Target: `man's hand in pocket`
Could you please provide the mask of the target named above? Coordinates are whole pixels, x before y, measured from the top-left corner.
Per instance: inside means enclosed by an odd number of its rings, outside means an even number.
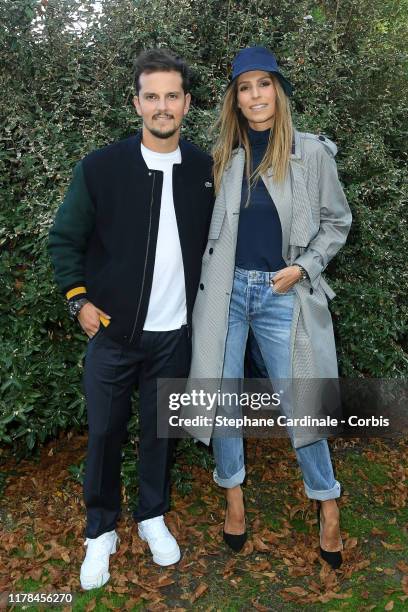
[[[109,320],[111,317],[103,311],[90,302],[87,302],[81,309],[78,316],[78,320],[82,328],[90,339],[97,333],[101,324],[100,319],[101,316]]]

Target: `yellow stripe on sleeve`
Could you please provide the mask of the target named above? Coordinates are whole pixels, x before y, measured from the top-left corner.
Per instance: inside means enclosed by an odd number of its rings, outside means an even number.
[[[66,297],[68,300],[77,295],[86,293],[86,288],[84,287],[78,287],[70,290],[66,293]]]

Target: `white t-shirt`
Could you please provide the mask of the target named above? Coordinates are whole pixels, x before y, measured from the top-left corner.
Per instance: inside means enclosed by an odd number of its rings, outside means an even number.
[[[187,317],[184,269],[176,216],[174,207],[172,179],[173,164],[181,162],[181,154],[179,148],[170,153],[160,153],[150,150],[141,143],[141,152],[148,168],[154,170],[159,170],[163,172],[163,182],[159,223],[152,286],[148,309],[143,329],[150,331],[168,331],[178,329],[187,322]]]

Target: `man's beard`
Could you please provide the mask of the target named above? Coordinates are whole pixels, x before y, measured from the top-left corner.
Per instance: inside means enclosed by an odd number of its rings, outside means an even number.
[[[147,129],[149,130],[152,135],[161,139],[167,139],[173,136],[178,130],[180,126],[180,125],[175,127],[170,130],[164,132],[156,129],[152,127],[146,125]]]
[[[177,132],[178,128],[179,127],[177,127],[169,131],[163,132],[162,132],[153,128],[148,128],[151,134],[161,139],[167,139],[171,137]]]

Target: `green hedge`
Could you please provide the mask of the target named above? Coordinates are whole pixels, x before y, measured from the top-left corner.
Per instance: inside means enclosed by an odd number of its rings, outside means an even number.
[[[88,151],[130,134],[140,125],[132,106],[132,58],[143,48],[160,45],[170,47],[189,60],[194,69],[193,106],[182,132],[207,150],[212,146],[209,128],[213,122],[234,52],[247,44],[265,44],[275,51],[285,72],[296,86],[293,108],[297,128],[326,134],[339,145],[338,167],[355,218],[348,243],[327,271],[338,298],[332,303],[341,372],[343,376],[400,377],[407,374],[407,285],[406,156],[408,0],[345,0],[339,5],[331,1],[283,0],[279,3],[206,0],[103,0],[104,14],[95,15],[91,0],[16,0],[0,4],[1,85],[0,90],[1,138],[0,273],[1,284],[0,339],[0,440],[16,452],[28,452],[58,432],[83,426],[87,422],[80,383],[86,339],[68,319],[63,301],[54,285],[46,250],[47,232],[67,186],[75,162]]]

